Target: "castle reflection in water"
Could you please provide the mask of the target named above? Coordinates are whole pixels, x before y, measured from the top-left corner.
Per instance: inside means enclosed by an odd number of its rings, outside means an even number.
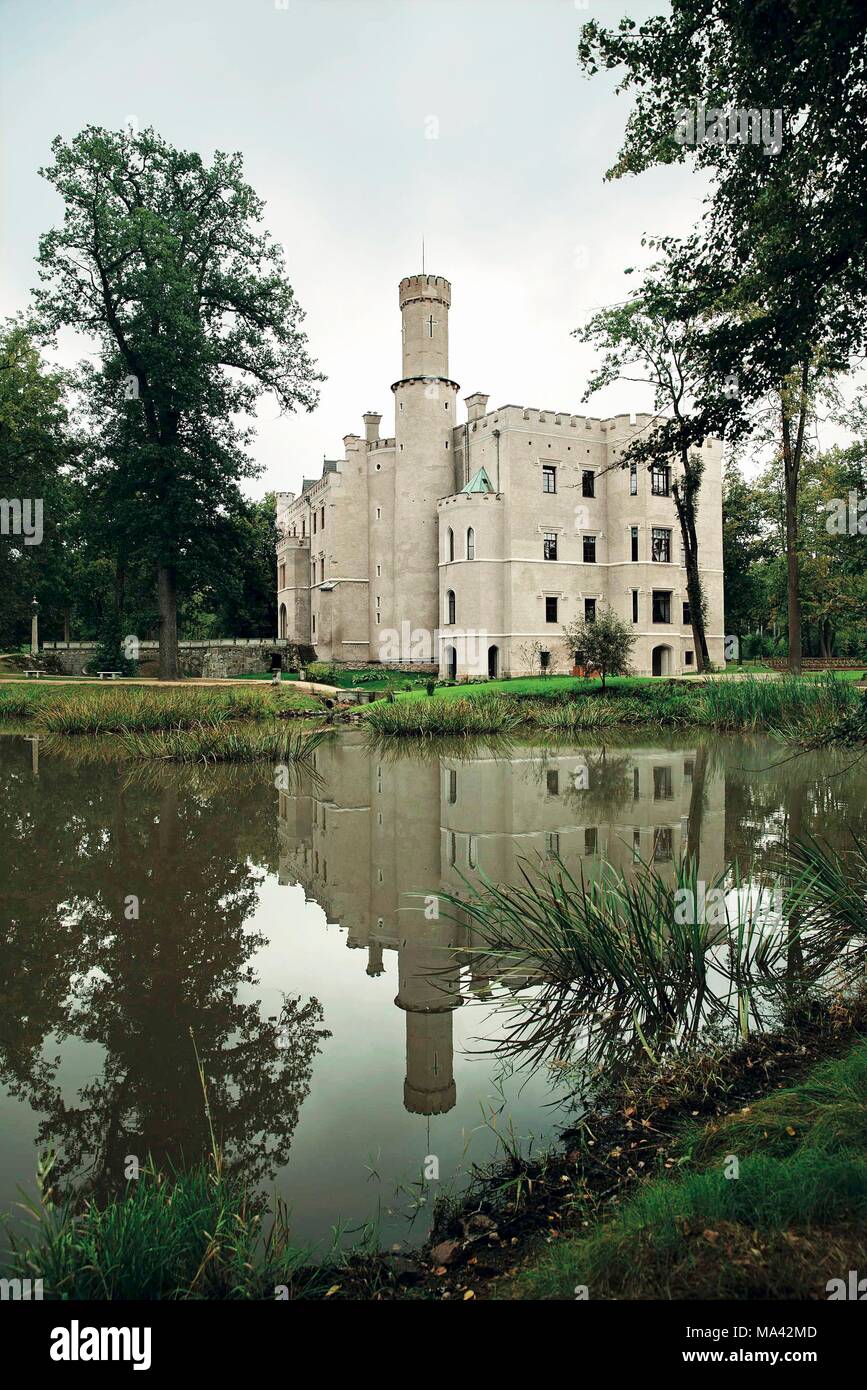
[[[495,982],[515,990],[526,981],[504,975],[450,905],[441,903],[439,919],[426,918],[424,895],[466,892],[466,880],[480,872],[504,886],[522,883],[521,866],[558,856],[573,875],[593,876],[603,859],[628,874],[649,860],[666,873],[685,851],[699,855],[699,876],[710,882],[724,867],[725,775],[702,747],[547,749],[533,747],[418,760],[372,750],[362,733],[352,730],[319,747],[315,755],[315,777],[279,797],[280,883],[299,883],[331,921],[346,930],[348,948],[366,952],[366,974],[381,975],[385,950],[397,951],[399,984],[395,1004],[406,1016],[405,1108],[427,1116],[448,1112],[457,1100],[453,1072],[453,1012],[468,994],[486,998]]]

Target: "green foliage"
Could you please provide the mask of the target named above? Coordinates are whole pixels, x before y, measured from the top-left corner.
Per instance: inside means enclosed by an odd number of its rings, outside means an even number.
[[[582,665],[601,676],[603,690],[608,676],[627,676],[631,673],[630,655],[636,639],[633,625],[620,617],[611,606],[601,604],[593,620],[584,619],[563,627],[565,640],[569,648],[580,655]]]

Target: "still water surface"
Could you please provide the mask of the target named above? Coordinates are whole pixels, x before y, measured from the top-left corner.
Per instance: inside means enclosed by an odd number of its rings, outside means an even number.
[[[352,1231],[376,1221],[381,1243],[424,1239],[435,1185],[419,1183],[427,1157],[438,1159],[441,1185],[459,1186],[470,1165],[495,1154],[494,1128],[544,1143],[569,1116],[557,1071],[515,1075],[490,1053],[500,1025],[494,1000],[523,982],[502,977],[466,928],[425,913],[425,895],[458,890],[480,870],[500,883],[518,883],[522,864],[558,854],[573,873],[592,874],[602,857],[631,873],[642,858],[665,870],[684,850],[698,852],[705,881],[737,864],[742,873],[805,831],[842,845],[851,829],[867,834],[867,780],[845,755],[791,757],[764,738],[630,735],[602,746],[432,752],[372,750],[361,733],[347,730],[317,750],[316,770],[287,791],[274,788],[274,769],[165,769],[136,773],[111,761],[79,762],[22,737],[0,737],[0,927],[0,1211],[10,1211],[21,1188],[31,1191],[38,1152],[56,1149],[59,1177],[104,1191],[120,1182],[127,1154],[182,1163],[206,1151],[209,1136],[192,1038],[205,1071],[214,1126],[231,1163],[290,1204],[297,1240],[324,1243],[338,1221]]]

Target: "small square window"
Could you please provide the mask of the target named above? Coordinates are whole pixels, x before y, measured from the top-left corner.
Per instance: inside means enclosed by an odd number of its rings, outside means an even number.
[[[692,666],[694,661],[694,654],[692,650],[686,650],[684,654],[685,666]]]

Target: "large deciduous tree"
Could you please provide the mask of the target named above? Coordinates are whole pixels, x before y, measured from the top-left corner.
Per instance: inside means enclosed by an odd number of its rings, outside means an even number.
[[[261,227],[263,204],[244,179],[241,156],[217,152],[209,165],[196,153],[176,150],[151,129],[137,133],[88,127],[68,143],[59,137],[52,144],[53,163],[42,172],[64,200],[64,222],[41,237],[38,258],[42,284],[35,297],[45,332],[71,327],[97,340],[101,358],[87,380],[87,394],[102,456],[103,481],[122,553],[145,555],[153,570],[157,591],[161,678],[177,677],[177,589],[194,570],[203,551],[213,555],[215,533],[239,499],[239,481],[258,472],[247,450],[253,435],[248,421],[260,396],[270,394],[285,412],[316,405],[318,380],[300,324],[304,317],[285,274],[282,250]]]
[[[626,17],[612,30],[593,20],[582,27],[577,57],[585,72],[621,69],[620,87],[635,98],[619,157],[610,178],[689,158],[712,176],[693,276],[714,304],[725,307],[707,333],[706,354],[721,379],[737,374],[743,410],[774,393],[780,402],[778,424],[787,513],[789,661],[791,669],[800,670],[801,646],[798,566],[797,495],[805,442],[803,425],[818,363],[824,376],[845,370],[867,344],[867,175],[863,114],[867,97],[867,12],[858,0],[828,0],[819,7],[804,0],[671,0],[668,12],[639,24]],[[763,121],[775,126],[776,140],[766,141]],[[688,139],[681,120],[691,112]]]
[[[648,427],[632,436],[618,455],[617,468],[642,465],[664,479],[671,475],[671,489],[682,540],[690,616],[698,672],[706,670],[709,664],[705,627],[706,605],[701,582],[697,519],[704,462],[701,451],[707,435],[724,432],[737,408],[732,397],[707,369],[703,348],[703,328],[711,310],[689,289],[692,245],[669,239],[652,243],[664,253],[625,302],[597,312],[574,336],[602,351],[601,363],[589,380],[584,399],[618,379],[641,383],[652,390],[654,414]]]

